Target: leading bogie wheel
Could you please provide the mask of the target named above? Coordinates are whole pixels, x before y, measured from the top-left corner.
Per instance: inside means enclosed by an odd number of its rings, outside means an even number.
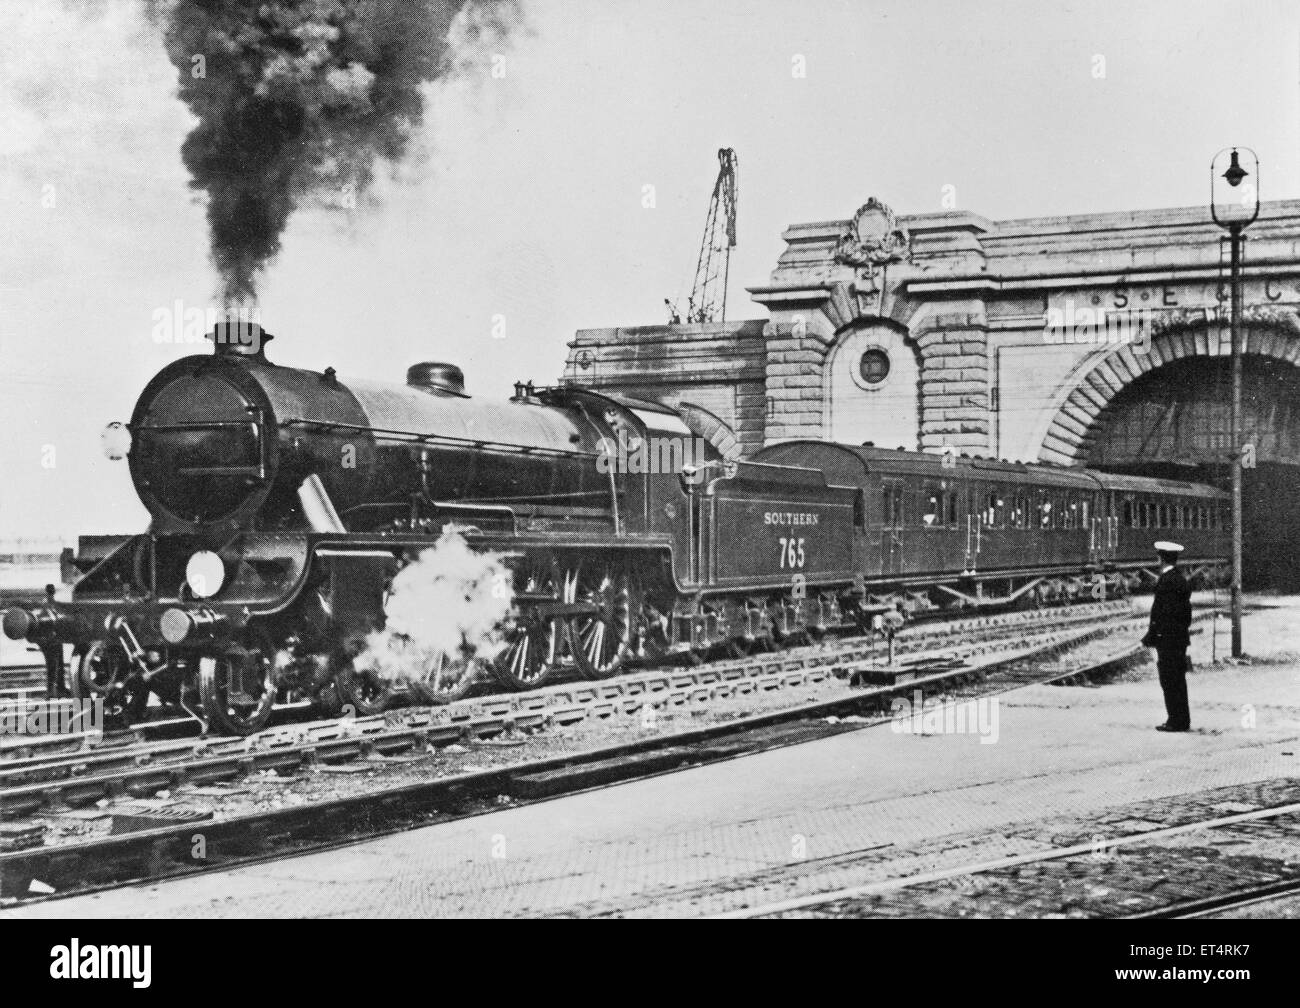
[[[277,690],[279,655],[269,632],[248,626],[232,643],[214,654],[202,656],[198,661],[200,694],[205,716],[211,727],[224,734],[249,735],[264,729],[272,716]]]
[[[98,640],[91,643],[79,656],[72,679],[72,695],[75,700],[103,700],[105,721],[114,721],[126,714],[129,700],[126,689],[126,680],[131,671],[130,660],[117,640]]]
[[[383,713],[392,703],[394,692],[393,684],[376,670],[367,668],[357,668],[350,659],[341,662],[334,676],[335,689],[342,716],[367,717]]]

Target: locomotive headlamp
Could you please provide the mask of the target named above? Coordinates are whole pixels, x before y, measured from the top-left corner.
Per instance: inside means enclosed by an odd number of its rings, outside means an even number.
[[[186,583],[197,598],[210,598],[219,592],[225,580],[225,567],[220,557],[214,552],[205,550],[194,553],[189,559],[186,566]]]
[[[102,450],[107,458],[114,461],[121,460],[129,453],[132,443],[132,433],[123,423],[115,421],[107,424],[101,434]]]

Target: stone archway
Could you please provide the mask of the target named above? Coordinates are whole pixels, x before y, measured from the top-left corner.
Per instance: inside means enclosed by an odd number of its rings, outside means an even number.
[[[1084,443],[1089,449],[1086,461],[1089,467],[1119,472],[1152,467],[1173,472],[1204,468],[1216,471],[1226,464],[1230,454],[1231,361],[1227,355],[1186,357],[1156,367],[1129,384],[1099,413]],[[1242,361],[1242,406],[1240,443],[1253,445],[1256,464],[1300,465],[1300,366],[1272,357],[1246,354]]]
[[[1095,466],[1109,470],[1227,484],[1229,445],[1227,407],[1230,385],[1226,329],[1200,324],[1156,334],[1144,355],[1127,346],[1090,357],[1071,378],[1071,390],[1056,409],[1044,436],[1040,459],[1062,464]],[[1300,497],[1300,411],[1292,405],[1300,396],[1300,334],[1285,324],[1252,322],[1247,326],[1243,348],[1243,439],[1257,448],[1257,465],[1244,474],[1243,498],[1244,576],[1247,588],[1268,586],[1290,591],[1300,589],[1300,511],[1277,503]]]
[[[1087,358],[1065,384],[1067,391],[1054,411],[1049,411],[1050,419],[1040,441],[1039,460],[1067,465],[1084,465],[1092,449],[1098,418],[1117,395],[1143,376],[1163,366],[1194,357],[1225,357],[1231,352],[1226,328],[1214,324],[1172,328],[1152,336],[1145,353],[1131,345],[1109,348]],[[1245,323],[1244,355],[1300,364],[1300,336],[1293,326],[1270,321]]]

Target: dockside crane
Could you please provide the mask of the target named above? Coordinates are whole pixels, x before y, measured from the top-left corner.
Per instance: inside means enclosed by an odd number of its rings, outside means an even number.
[[[725,320],[730,251],[736,244],[737,172],[738,160],[734,149],[724,148],[717,151],[720,167],[711,198],[686,318],[682,319],[675,305],[666,299],[671,323],[704,323]]]

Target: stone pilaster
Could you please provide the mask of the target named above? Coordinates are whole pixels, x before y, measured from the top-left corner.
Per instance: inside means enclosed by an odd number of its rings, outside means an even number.
[[[924,450],[937,450],[949,445],[964,453],[979,454],[989,451],[990,414],[991,410],[988,337],[988,326],[981,306],[975,302],[964,312],[933,315],[926,319],[915,336],[921,357],[921,426],[920,447]]]
[[[821,438],[823,417],[822,392],[826,345],[820,340],[810,335],[803,324],[784,322],[768,324],[766,345],[766,395],[765,438],[767,443],[798,438]]]

